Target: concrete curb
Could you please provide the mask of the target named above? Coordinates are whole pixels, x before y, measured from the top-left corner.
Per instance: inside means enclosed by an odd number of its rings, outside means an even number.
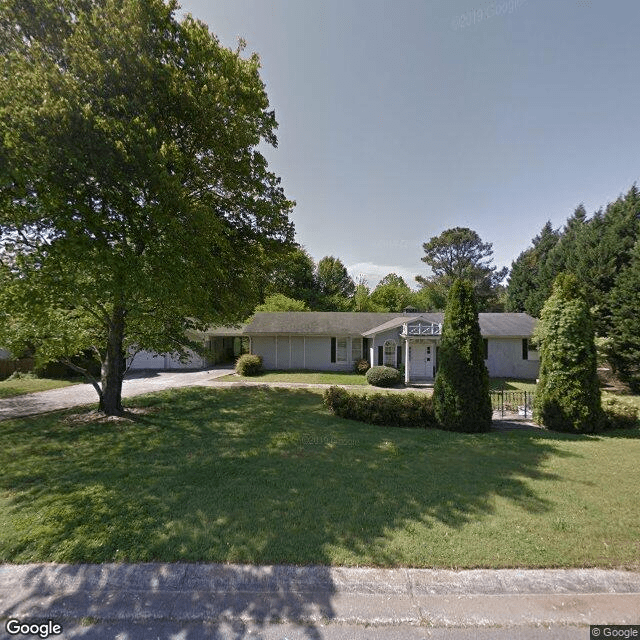
[[[0,617],[74,619],[89,618],[102,621],[214,621],[220,623],[237,620],[262,624],[287,622],[301,624],[427,625],[431,627],[575,625],[640,623],[640,572],[611,571],[594,569],[537,570],[480,570],[458,571],[419,569],[385,569],[322,567],[168,564],[148,564],[62,565],[54,564],[0,565]]]

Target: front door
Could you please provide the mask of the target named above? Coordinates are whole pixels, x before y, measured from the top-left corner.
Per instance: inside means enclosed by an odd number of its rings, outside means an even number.
[[[410,378],[414,380],[423,379],[433,379],[435,370],[435,346],[432,342],[422,341],[411,341],[409,344],[409,354]]]

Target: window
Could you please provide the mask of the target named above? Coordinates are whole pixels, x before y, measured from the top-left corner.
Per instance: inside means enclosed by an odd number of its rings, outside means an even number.
[[[352,362],[356,362],[361,359],[362,359],[363,355],[363,351],[362,338],[352,338],[352,343],[351,356]]]
[[[384,358],[383,363],[385,366],[396,367],[396,345],[395,341],[391,340],[387,340],[384,344]]]
[[[336,363],[347,363],[347,348],[348,340],[345,336],[345,338],[336,338]]]

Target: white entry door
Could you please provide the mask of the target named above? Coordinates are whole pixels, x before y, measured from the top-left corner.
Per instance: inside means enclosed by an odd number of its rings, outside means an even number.
[[[435,344],[424,341],[412,341],[409,346],[410,379],[430,379],[434,377],[435,355]]]

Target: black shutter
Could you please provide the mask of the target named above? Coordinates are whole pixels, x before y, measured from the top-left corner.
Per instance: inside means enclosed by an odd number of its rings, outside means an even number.
[[[331,339],[331,346],[330,359],[331,363],[335,363],[336,361],[336,338],[334,337],[332,338]]]
[[[484,355],[484,359],[487,360],[488,358],[488,339],[483,339],[483,345]]]
[[[525,339],[522,339],[522,359],[524,360],[528,360],[528,341],[525,337]]]
[[[368,338],[363,338],[362,340],[363,344],[362,349],[362,357],[368,361],[369,361],[369,355]]]
[[[378,365],[383,365],[383,346],[378,346]]]
[[[399,367],[402,363],[402,347],[403,346],[399,345],[397,347],[397,366]]]

